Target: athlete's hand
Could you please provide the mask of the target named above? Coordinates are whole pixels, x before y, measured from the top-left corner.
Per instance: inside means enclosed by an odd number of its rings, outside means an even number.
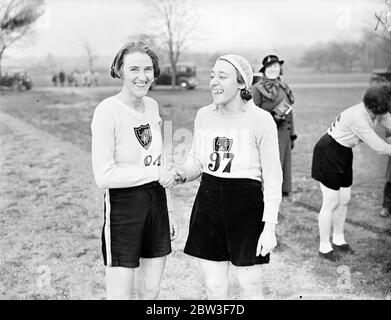
[[[159,183],[165,188],[170,188],[174,186],[175,184],[175,173],[172,169],[172,165],[170,164],[164,164],[166,165],[159,166]]]
[[[183,182],[182,177],[184,173],[182,169],[177,165],[173,163],[168,163],[159,168],[159,182],[163,187],[167,188],[171,188],[177,184]]]
[[[169,213],[170,217],[170,237],[171,241],[173,241],[177,238],[178,234],[178,230],[179,228],[174,219],[172,216],[174,214],[171,212]]]
[[[186,180],[185,174],[183,168],[182,170],[181,166],[174,164],[172,164],[174,169],[176,173],[175,178],[175,184],[180,184],[185,182]]]
[[[277,242],[275,234],[275,224],[266,222],[263,230],[259,238],[256,251],[256,256],[260,255],[265,256],[269,253],[277,246]]]
[[[387,143],[391,144],[391,136],[389,136],[387,137],[386,138]]]

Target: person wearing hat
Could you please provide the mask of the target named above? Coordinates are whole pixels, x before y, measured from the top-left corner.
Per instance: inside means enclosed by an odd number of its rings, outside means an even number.
[[[289,196],[292,190],[292,154],[291,150],[294,146],[294,142],[297,138],[294,128],[293,114],[291,106],[294,104],[294,97],[292,92],[288,85],[282,82],[281,78],[282,72],[282,65],[284,61],[279,59],[277,55],[267,55],[262,62],[262,67],[259,71],[261,75],[260,79],[251,87],[254,103],[261,108],[271,113],[277,125],[279,145],[280,158],[283,174],[283,182],[281,191],[283,196]]]
[[[236,267],[243,298],[254,299],[262,297],[260,285],[261,265],[269,262],[271,250],[276,246],[275,227],[277,220],[281,194],[282,173],[279,158],[276,124],[270,114],[255,105],[249,90],[253,76],[251,65],[244,57],[231,54],[222,56],[217,59],[211,72],[210,88],[214,102],[200,109],[194,122],[194,134],[192,147],[184,164],[178,168],[183,172],[180,182],[191,181],[201,176],[201,183],[192,210],[189,227],[189,232],[184,252],[196,258],[205,281],[208,299],[227,299],[229,284],[229,268],[230,264]]]

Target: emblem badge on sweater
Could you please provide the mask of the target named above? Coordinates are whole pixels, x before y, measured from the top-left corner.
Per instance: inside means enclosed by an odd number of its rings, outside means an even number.
[[[140,125],[139,127],[135,128],[134,129],[134,130],[136,137],[142,146],[146,149],[148,149],[151,144],[152,140],[152,134],[151,129],[149,124],[145,125]]]
[[[213,150],[216,151],[230,151],[233,143],[233,139],[231,139],[224,137],[217,137],[213,139]]]
[[[223,166],[222,173],[231,173],[231,168],[232,162],[235,155],[230,152],[233,144],[233,140],[225,137],[217,137],[213,139],[213,151],[210,155],[210,161],[211,161],[208,165],[209,171],[215,172],[219,170]],[[228,162],[225,161],[228,160]]]

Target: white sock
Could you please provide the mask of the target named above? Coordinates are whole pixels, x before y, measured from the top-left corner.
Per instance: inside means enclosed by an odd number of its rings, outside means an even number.
[[[346,244],[345,237],[344,239],[344,234],[333,234],[333,242],[334,244],[339,246],[345,244]]]
[[[319,251],[322,253],[327,253],[332,251],[333,249],[330,243],[331,242],[320,242]]]

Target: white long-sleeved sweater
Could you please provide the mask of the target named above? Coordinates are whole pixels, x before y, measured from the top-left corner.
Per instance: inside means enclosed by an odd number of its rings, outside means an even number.
[[[346,147],[352,148],[361,142],[365,142],[371,148],[379,154],[391,155],[391,145],[386,142],[376,134],[374,129],[377,124],[379,124],[391,132],[391,115],[388,113],[378,116],[373,121],[371,118],[363,103],[361,103],[348,108],[341,112],[341,113],[328,129],[327,133],[334,138],[337,142]]]
[[[193,143],[186,162],[183,166],[187,180],[194,180],[204,172],[218,177],[231,178],[247,178],[262,181],[264,192],[264,205],[263,221],[277,223],[278,211],[281,199],[282,171],[279,156],[278,142],[276,126],[271,114],[257,107],[251,99],[245,106],[245,112],[234,115],[222,115],[214,104],[201,108],[198,112],[194,124],[194,130]]]
[[[92,164],[95,180],[99,188],[123,188],[141,185],[150,182],[159,180],[159,175],[158,166],[161,162],[162,158],[162,138],[160,125],[161,123],[157,102],[151,98],[147,97],[143,98],[145,109],[144,113],[137,112],[129,107],[117,98],[113,96],[104,100],[96,107],[91,125],[92,137]]]

